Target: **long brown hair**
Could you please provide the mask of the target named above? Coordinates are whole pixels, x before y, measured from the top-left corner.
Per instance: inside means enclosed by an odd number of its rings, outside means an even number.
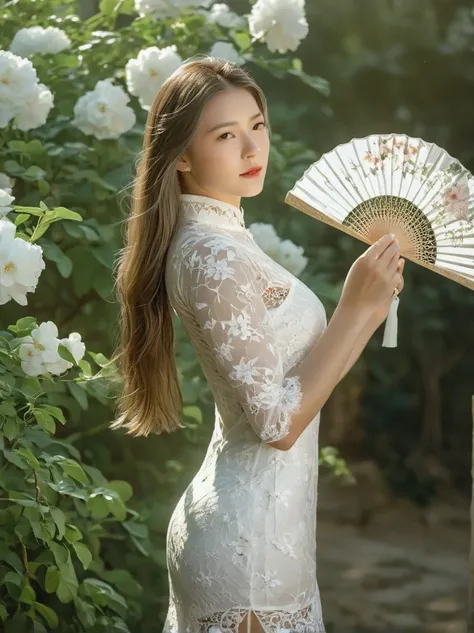
[[[116,276],[117,295],[120,307],[119,330],[119,341],[114,359],[118,361],[122,393],[118,399],[119,417],[111,424],[111,428],[127,427],[128,433],[138,436],[154,433],[171,432],[184,427],[180,420],[183,404],[174,356],[174,334],[172,313],[165,286],[165,271],[166,255],[178,221],[180,194],[184,192],[176,163],[188,149],[193,137],[204,106],[217,92],[236,87],[250,90],[267,122],[268,118],[265,96],[246,70],[227,61],[210,57],[204,57],[184,64],[164,83],[155,98],[148,116],[142,150],[133,187],[130,213],[126,220],[125,244],[119,255]]]

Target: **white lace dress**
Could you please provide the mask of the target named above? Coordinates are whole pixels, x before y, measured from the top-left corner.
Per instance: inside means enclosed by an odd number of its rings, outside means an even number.
[[[292,412],[296,411],[302,398],[298,367],[327,325],[325,310],[317,295],[256,245],[244,222],[243,210],[204,196],[182,194],[178,230],[172,240],[166,261],[166,285],[170,302],[192,342],[215,399],[215,425],[204,462],[178,502],[169,523],[167,539],[170,602],[163,633],[235,633],[245,631],[320,633],[325,631],[316,574],[316,523],[319,413],[288,452],[268,445],[288,434]]]

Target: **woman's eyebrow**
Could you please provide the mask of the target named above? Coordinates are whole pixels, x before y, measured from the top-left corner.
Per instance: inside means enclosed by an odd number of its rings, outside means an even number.
[[[233,121],[231,122],[227,122],[221,123],[209,129],[207,133],[210,133],[220,128],[225,127],[229,127],[233,125],[237,125],[238,123],[237,121]],[[252,121],[263,116],[260,112],[250,117],[249,121]]]

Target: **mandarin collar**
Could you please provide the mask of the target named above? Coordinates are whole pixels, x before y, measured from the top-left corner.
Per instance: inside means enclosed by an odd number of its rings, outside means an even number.
[[[243,209],[210,197],[194,194],[180,194],[180,218],[182,222],[193,220],[201,220],[217,226],[221,226],[232,229],[245,229],[244,213]]]

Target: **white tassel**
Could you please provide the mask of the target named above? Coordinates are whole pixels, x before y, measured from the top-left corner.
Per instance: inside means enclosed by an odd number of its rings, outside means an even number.
[[[399,304],[399,299],[398,295],[393,297],[389,312],[386,321],[382,346],[385,347],[393,348],[397,347],[398,323],[397,311]]]

